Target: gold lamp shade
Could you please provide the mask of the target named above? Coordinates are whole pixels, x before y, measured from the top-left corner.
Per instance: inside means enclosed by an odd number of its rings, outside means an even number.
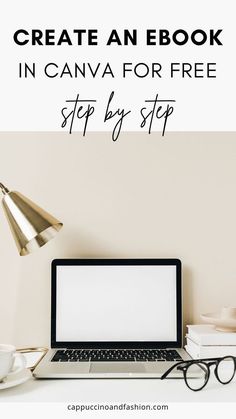
[[[63,224],[51,215],[20,193],[15,191],[9,192],[7,188],[2,188],[3,194],[2,202],[3,208],[18,249],[21,256],[27,255],[28,254],[47,243],[50,239],[54,237],[58,231],[62,228]]]

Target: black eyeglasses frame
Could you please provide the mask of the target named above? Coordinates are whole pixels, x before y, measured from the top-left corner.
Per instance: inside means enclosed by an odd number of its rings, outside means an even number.
[[[212,358],[195,359],[184,361],[180,361],[175,364],[168,369],[161,377],[160,379],[162,380],[166,378],[167,378],[171,371],[175,368],[182,371],[184,377],[185,383],[190,390],[194,391],[199,391],[203,389],[207,384],[209,380],[210,374],[210,367],[214,365],[215,365],[214,373],[217,380],[222,384],[227,384],[231,382],[235,375],[236,369],[236,357],[235,357],[231,355],[226,355],[228,356]],[[199,364],[199,363],[204,365],[206,369],[206,376],[204,384],[199,388],[197,389],[193,389],[193,388],[189,386],[187,378],[187,371],[189,367],[195,364]],[[234,371],[231,378],[228,381],[224,382],[219,378],[218,371],[218,366],[220,362],[229,358],[233,359],[234,365]]]

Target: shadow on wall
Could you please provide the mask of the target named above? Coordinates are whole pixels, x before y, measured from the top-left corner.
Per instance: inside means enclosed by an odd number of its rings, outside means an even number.
[[[186,266],[183,266],[182,278],[183,308],[183,344],[185,344],[186,326],[188,324],[192,324],[193,322],[194,303],[193,294],[193,284],[192,273],[190,269]]]
[[[57,255],[54,256],[54,258],[106,258],[104,257],[110,258],[115,257],[114,253],[110,249],[109,243],[97,238],[97,236],[90,235],[88,232],[84,233],[82,229],[78,230],[77,235],[75,229],[70,229],[68,228],[63,232],[64,236],[64,240],[58,241],[57,251]]]

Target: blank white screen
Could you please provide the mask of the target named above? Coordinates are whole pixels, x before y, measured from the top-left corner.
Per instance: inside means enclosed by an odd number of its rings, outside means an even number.
[[[56,341],[68,341],[176,341],[176,266],[132,266],[57,266],[56,327]]]

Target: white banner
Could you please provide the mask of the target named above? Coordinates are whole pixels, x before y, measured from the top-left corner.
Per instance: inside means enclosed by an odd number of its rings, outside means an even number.
[[[216,415],[216,417],[235,417],[236,405],[235,403],[164,403],[157,404],[139,403],[107,403],[67,403],[4,403],[0,405],[0,411],[1,417],[8,419],[18,418],[19,419],[40,419],[43,417],[53,417],[58,419],[71,418],[83,418],[87,419],[94,418],[150,418],[177,419],[190,417],[193,419],[199,419],[199,417],[204,417]]]
[[[90,2],[73,0],[66,3],[60,0],[33,2],[29,0],[18,2],[10,0],[4,4],[1,16],[1,105],[0,131],[80,131],[85,134],[89,131],[112,131],[114,142],[122,131],[159,131],[163,134],[168,131],[233,131],[236,127],[234,97],[235,77],[234,73],[235,61],[235,2],[231,0],[225,2],[200,0],[196,3],[185,0],[164,2],[153,0],[145,2],[127,1],[112,2],[103,0]]]

